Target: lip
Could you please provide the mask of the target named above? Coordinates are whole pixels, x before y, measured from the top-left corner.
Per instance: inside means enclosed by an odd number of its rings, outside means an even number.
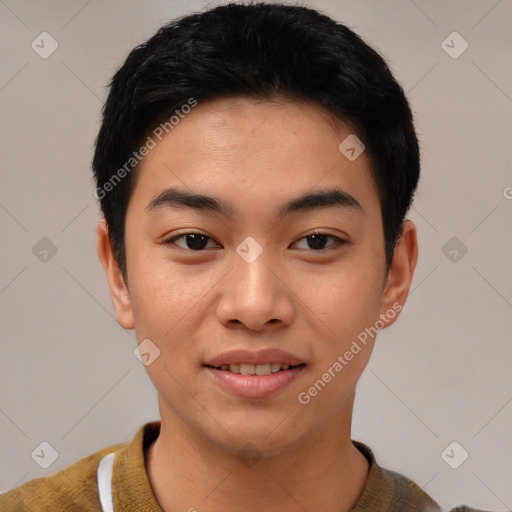
[[[262,376],[237,374],[208,366],[204,367],[216,383],[224,390],[233,395],[244,398],[262,399],[277,393],[281,391],[292,383],[304,369],[305,365],[303,364],[286,370],[282,370],[272,374]]]
[[[203,364],[206,366],[212,366],[219,367],[224,364],[228,365],[238,363],[259,365],[257,364],[275,363],[288,364],[292,366],[300,365],[306,362],[300,358],[280,349],[271,348],[273,349],[265,349],[254,351],[244,349],[232,350],[218,355],[208,360]]]

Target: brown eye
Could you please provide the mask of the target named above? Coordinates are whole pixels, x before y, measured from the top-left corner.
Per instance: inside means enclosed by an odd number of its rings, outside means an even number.
[[[195,251],[200,251],[206,248],[208,241],[211,241],[212,239],[206,235],[199,233],[185,233],[176,236],[166,241],[165,240],[165,244],[174,244],[184,249]],[[184,245],[181,243],[177,243],[177,240],[184,241]]]
[[[297,244],[303,240],[306,240],[307,247],[302,247],[302,249],[310,249],[314,251],[326,251],[335,248],[339,246],[348,244],[348,241],[342,239],[335,236],[324,233],[315,233],[306,236],[300,239]],[[329,239],[333,239],[333,242],[326,246]]]
[[[306,237],[308,241],[310,248],[317,249],[324,249],[329,237],[328,235],[320,234],[313,234],[315,235],[310,235]]]

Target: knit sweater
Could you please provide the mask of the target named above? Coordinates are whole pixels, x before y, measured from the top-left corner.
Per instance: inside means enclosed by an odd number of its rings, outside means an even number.
[[[82,459],[52,475],[32,480],[0,496],[0,512],[85,512],[102,511],[98,489],[97,471],[101,458],[110,453],[115,453],[111,482],[111,492],[114,512],[162,512],[153,493],[145,468],[144,455],[147,449],[158,436],[160,429],[160,420],[142,425],[132,440],[127,443],[114,445],[100,450]],[[353,444],[366,456],[370,466],[367,480],[353,512],[442,512],[441,507],[411,480],[397,473],[384,468],[378,465],[370,448],[362,443],[353,440]],[[460,506],[450,512],[484,512],[464,506]]]

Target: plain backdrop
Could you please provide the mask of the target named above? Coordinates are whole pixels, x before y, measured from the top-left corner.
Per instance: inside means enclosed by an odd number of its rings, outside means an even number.
[[[349,26],[383,54],[411,101],[422,149],[422,177],[410,218],[418,225],[420,254],[411,294],[398,323],[380,333],[370,364],[360,380],[354,413],[353,438],[369,444],[380,464],[412,478],[445,508],[464,503],[490,510],[512,509],[512,383],[510,365],[512,358],[512,171],[512,29],[511,0],[309,0],[302,3],[321,10]],[[203,1],[121,0],[0,0],[0,235],[0,491],[5,491],[28,480],[53,473],[101,447],[130,440],[142,423],[158,419],[156,394],[142,365],[134,356],[135,336],[117,324],[96,250],[95,224],[100,217],[90,165],[107,83],[133,47],[147,39],[167,20],[214,4]],[[42,469],[30,454],[48,442],[59,455],[50,468]],[[45,52],[58,43],[58,48],[45,59],[31,45],[45,37]],[[452,463],[468,452],[468,459],[455,470],[446,462],[446,447]]]

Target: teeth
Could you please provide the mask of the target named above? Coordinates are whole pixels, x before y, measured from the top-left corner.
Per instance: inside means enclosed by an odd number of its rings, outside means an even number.
[[[271,374],[271,365],[269,364],[262,364],[260,365],[256,365],[255,368],[255,374],[258,375],[262,376],[263,375],[267,375]]]
[[[243,375],[254,375],[255,373],[255,365],[249,364],[242,364],[244,363],[240,364],[240,373]]]
[[[230,364],[229,367],[229,371],[236,374],[240,373],[240,365],[238,364]]]
[[[232,373],[246,375],[256,375],[260,376],[269,375],[272,373],[275,373],[281,370],[285,370],[289,369],[290,365],[289,364],[273,363],[269,363],[256,365],[250,364],[241,363],[241,364],[234,363],[227,365],[225,364],[220,366],[220,369],[224,371],[228,371]]]

